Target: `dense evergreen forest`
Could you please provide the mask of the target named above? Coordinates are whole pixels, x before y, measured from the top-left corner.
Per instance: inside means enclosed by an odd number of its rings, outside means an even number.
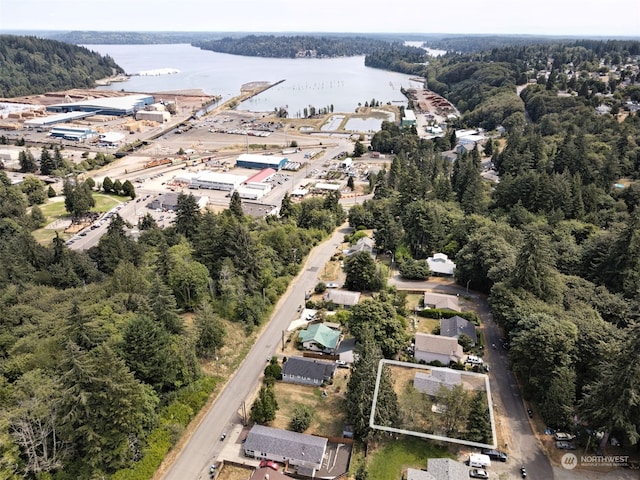
[[[85,48],[53,40],[22,36],[0,35],[0,97],[8,98],[75,88],[94,88],[96,80],[124,72],[110,57],[100,55]]]
[[[231,54],[260,57],[283,58],[309,57],[324,58],[362,55],[386,49],[391,45],[401,45],[401,43],[391,43],[387,41],[361,37],[312,36],[308,35],[300,36],[251,35],[241,38],[226,37],[219,40],[193,42],[193,45],[202,49]]]
[[[432,62],[425,68],[430,87],[454,101],[463,114],[457,126],[483,126],[494,133],[482,148],[459,156],[452,165],[439,154],[456,144],[455,131],[433,141],[420,139],[414,130],[387,123],[372,139],[373,150],[398,153],[389,167],[375,179],[375,198],[349,210],[350,224],[374,229],[377,250],[391,250],[400,263],[424,258],[437,251],[455,258],[457,282],[488,294],[494,317],[504,331],[512,367],[523,385],[525,398],[534,404],[548,426],[575,431],[586,446],[589,430],[606,432],[600,440],[603,446],[611,433],[626,445],[638,444],[640,437],[640,363],[638,359],[640,336],[640,119],[637,112],[639,74],[638,42],[577,42],[567,45],[513,46],[473,55],[450,54]],[[481,178],[482,160],[490,159],[501,179],[496,185]],[[516,85],[527,84],[518,97]]]

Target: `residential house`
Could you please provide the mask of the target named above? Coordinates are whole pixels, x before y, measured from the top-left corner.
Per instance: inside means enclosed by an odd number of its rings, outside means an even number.
[[[461,155],[466,153],[467,154],[471,154],[472,151],[476,148],[476,144],[470,143],[459,143],[455,148],[456,153]]]
[[[457,315],[449,318],[442,318],[440,321],[440,335],[443,336],[459,339],[460,335],[463,334],[467,335],[473,342],[474,346],[477,342],[477,334],[475,326],[473,323]]]
[[[332,302],[339,306],[345,307],[349,307],[355,305],[359,303],[360,296],[360,292],[354,292],[345,290],[333,289],[329,289],[324,296],[324,300],[327,302]]]
[[[454,262],[448,258],[447,254],[441,253],[435,253],[432,257],[428,257],[427,260],[428,265],[431,272],[437,275],[449,276],[453,276],[456,266]]]
[[[445,458],[429,458],[427,462],[427,471],[433,476],[435,480],[468,480],[469,476],[469,469],[464,463]]]
[[[339,329],[336,329],[321,323],[317,323],[309,326],[306,330],[300,331],[298,336],[304,350],[315,351],[330,354],[334,354],[336,351],[341,338],[341,334]]]
[[[408,468],[406,475],[406,480],[436,480],[432,474],[425,470],[420,470],[412,468]]]
[[[255,469],[248,480],[293,480],[292,478],[286,475],[281,472],[267,466]]]
[[[328,382],[332,379],[336,369],[336,362],[327,362],[311,358],[297,357],[290,357],[283,363],[282,370],[282,379],[284,382],[308,385],[321,386],[324,382]]]
[[[430,308],[443,309],[460,312],[458,297],[457,296],[428,292],[424,292],[424,304],[425,308]]]
[[[374,240],[368,237],[362,237],[357,241],[355,245],[350,248],[346,253],[347,256],[350,256],[356,253],[363,252],[363,251],[369,253],[372,257],[376,257],[374,251],[375,244]]]
[[[323,459],[327,448],[328,439],[322,437],[309,435],[255,424],[249,432],[243,447],[245,456],[254,458],[271,460],[282,463],[288,462],[290,466],[295,466],[300,468],[309,469],[313,472],[321,468]]]
[[[427,363],[435,361],[438,361],[447,366],[452,362],[459,362],[463,360],[464,356],[463,349],[455,338],[429,334],[417,333],[415,341],[415,349],[414,356],[417,361],[423,361]]]
[[[427,370],[420,370],[415,373],[413,386],[420,392],[425,393],[431,396],[437,396],[440,389],[443,386],[450,389],[457,385],[462,385],[461,373],[458,371],[446,368],[436,368],[438,367]]]

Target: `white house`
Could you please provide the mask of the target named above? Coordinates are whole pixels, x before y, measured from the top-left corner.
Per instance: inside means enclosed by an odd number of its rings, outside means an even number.
[[[456,265],[453,261],[449,259],[447,255],[443,253],[436,253],[431,257],[427,257],[427,261],[430,271],[438,275],[453,276]]]

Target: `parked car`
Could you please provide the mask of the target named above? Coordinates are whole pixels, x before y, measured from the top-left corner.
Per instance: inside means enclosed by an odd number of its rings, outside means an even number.
[[[328,288],[339,288],[339,285],[337,283],[333,282],[330,282],[326,284],[327,289]]]
[[[346,361],[337,359],[335,362],[338,368],[349,368],[349,366]]]
[[[278,463],[271,460],[264,459],[260,461],[259,467],[261,468],[268,467],[272,469],[277,471],[278,470],[280,465]]]
[[[488,479],[490,477],[489,476],[486,470],[480,469],[473,469],[469,471],[469,477],[472,478]]]
[[[493,460],[497,460],[502,462],[506,462],[508,458],[508,455],[504,452],[498,450],[492,449],[482,449],[481,453],[488,456]]]
[[[556,441],[555,445],[557,449],[568,450],[574,450],[577,448],[573,444],[566,441]]]
[[[575,436],[567,433],[560,432],[556,432],[554,435],[554,439],[557,441],[567,441],[567,442],[572,440],[576,437]]]

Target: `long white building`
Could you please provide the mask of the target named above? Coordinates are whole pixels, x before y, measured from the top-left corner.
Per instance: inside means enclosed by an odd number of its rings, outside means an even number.
[[[207,189],[227,191],[232,191],[238,188],[241,184],[247,180],[247,176],[240,176],[226,173],[222,173],[207,171],[202,171],[192,177],[190,181],[189,188],[200,189]]]

